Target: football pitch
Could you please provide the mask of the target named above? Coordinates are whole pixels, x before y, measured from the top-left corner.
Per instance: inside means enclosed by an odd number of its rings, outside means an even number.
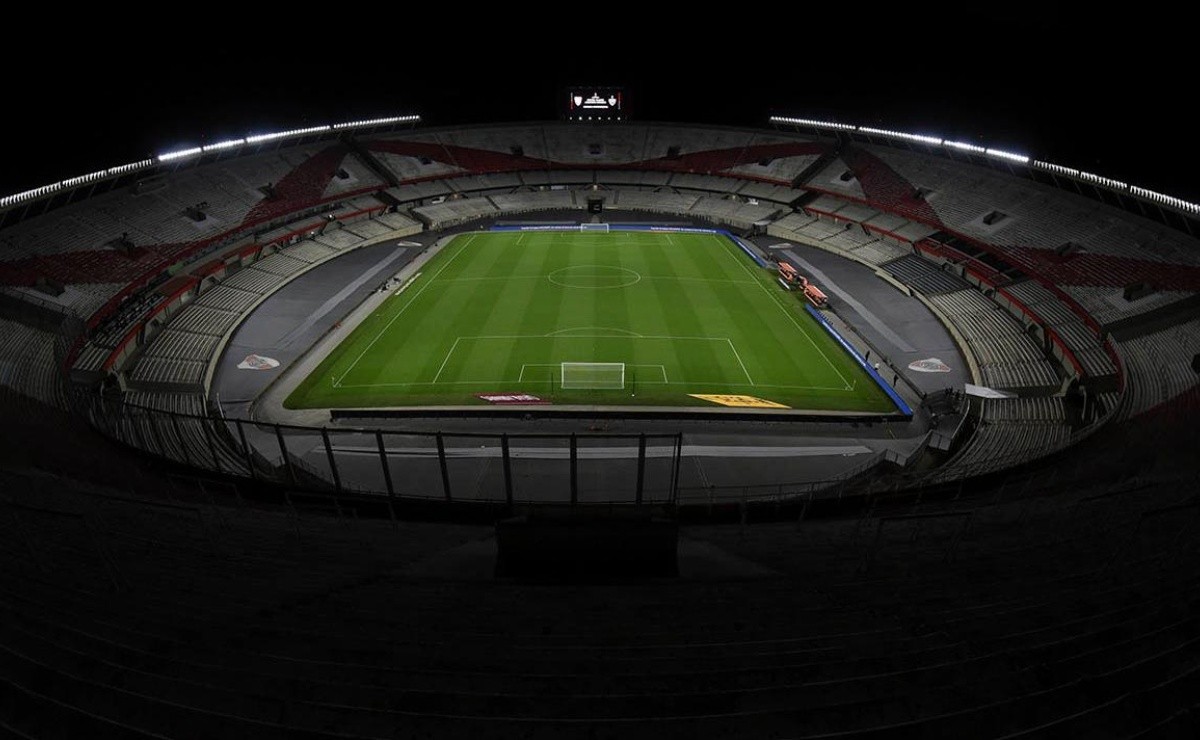
[[[695,395],[751,397],[732,404],[813,410],[894,413],[894,402],[846,351],[804,310],[802,297],[781,288],[772,271],[760,267],[726,236],[713,233],[514,231],[467,233],[454,238],[349,334],[284,401],[287,408],[344,408],[487,405],[481,395],[506,396],[526,394],[556,405],[692,407],[720,407]]]

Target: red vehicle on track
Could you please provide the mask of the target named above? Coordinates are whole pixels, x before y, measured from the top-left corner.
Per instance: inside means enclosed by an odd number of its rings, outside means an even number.
[[[790,290],[802,290],[806,298],[817,308],[824,308],[828,306],[828,299],[825,294],[803,275],[798,272],[789,262],[777,260],[779,279]]]

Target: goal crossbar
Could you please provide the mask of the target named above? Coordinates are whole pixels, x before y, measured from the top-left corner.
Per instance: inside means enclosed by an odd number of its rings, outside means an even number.
[[[565,390],[580,389],[623,389],[625,385],[625,363],[571,362],[562,362],[561,367],[560,387]]]

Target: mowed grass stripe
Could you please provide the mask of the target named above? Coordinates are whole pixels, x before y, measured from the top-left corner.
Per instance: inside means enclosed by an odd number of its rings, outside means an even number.
[[[345,378],[388,332],[392,326],[408,308],[418,301],[423,292],[434,282],[436,277],[453,264],[454,260],[463,254],[477,235],[473,234],[456,240],[437,256],[442,260],[431,260],[426,266],[431,267],[433,262],[441,262],[435,273],[420,285],[411,286],[401,295],[404,302],[386,303],[355,329],[351,336],[331,354],[329,359],[336,360],[342,359],[344,353],[354,352],[354,357],[346,367],[341,368],[341,374],[336,377],[336,383],[340,385]],[[449,246],[456,246],[456,250],[451,253]]]
[[[638,333],[648,336],[686,336],[692,327],[670,322],[670,318],[677,313],[681,313],[676,291],[677,286],[664,279],[657,279],[648,282],[637,301],[640,308],[637,317],[631,325]],[[659,351],[662,355],[656,362],[665,365],[669,380],[681,380],[687,377],[681,352],[690,352],[691,348],[684,349],[679,342],[659,346]],[[654,268],[650,263],[653,258],[661,259],[663,245],[638,250],[640,269],[648,272]],[[642,364],[651,362],[648,356],[651,350],[648,346],[638,359]],[[689,378],[694,381],[701,381],[705,379],[694,375]]]
[[[833,348],[834,342],[824,331],[820,331],[810,317],[804,316],[804,324],[795,312],[776,298],[777,293],[773,292],[775,285],[768,289],[762,274],[754,274],[742,259],[739,249],[726,240],[722,240],[721,245],[725,253],[740,264],[758,283],[758,287],[801,332],[826,366],[836,374],[839,380],[849,388],[851,384],[839,365],[849,365],[850,359],[838,348],[838,363],[830,359],[830,354],[827,350]],[[814,369],[815,363],[806,364],[810,372]],[[775,282],[773,275],[770,279]]]
[[[680,380],[693,380],[701,384],[702,392],[710,392],[712,388],[723,386],[744,386],[747,380],[737,369],[727,348],[721,345],[720,338],[727,336],[727,328],[715,308],[712,291],[691,282],[663,280],[652,282],[667,329],[664,336],[687,337],[715,337],[718,341],[681,340],[676,344],[680,365]],[[686,275],[689,270],[700,271],[700,267],[695,264],[696,256],[692,249],[673,249],[657,268],[672,276]]]
[[[512,317],[524,315],[534,299],[536,293],[525,288],[535,283],[522,279],[514,282],[497,281],[488,283],[483,291],[476,290],[470,282],[463,282],[456,284],[454,293],[446,298],[471,304],[471,311],[466,320],[448,321],[449,325],[457,327],[463,335],[503,335],[512,333]],[[486,379],[499,368],[499,377],[517,378],[520,370],[519,347],[512,342],[493,342],[467,342],[460,349],[451,366],[452,371],[446,379],[462,381]],[[489,259],[479,266],[480,274],[524,275],[525,253],[507,248],[504,244],[488,240]],[[505,390],[497,388],[480,388],[481,392],[493,392]]]
[[[891,401],[803,309],[797,295],[778,288],[770,271],[758,268],[727,238],[703,234],[526,232],[465,235],[454,240],[424,266],[422,276],[402,294],[387,301],[319,364],[285,402],[293,408],[478,404],[475,393],[523,390],[540,394],[558,403],[685,405],[705,405],[687,393],[751,393],[798,408],[892,411]],[[623,390],[564,391],[559,387],[557,362],[625,362],[630,387]],[[855,389],[846,392],[842,377],[854,377]],[[636,384],[638,371],[656,382]]]
[[[537,283],[522,285],[519,289],[527,291],[530,298],[529,305],[525,312],[517,318],[515,335],[534,336],[545,333],[545,327],[555,323],[555,318],[565,309],[566,291],[548,292],[538,290],[547,281],[546,277],[570,262],[570,255],[556,244],[552,234],[530,234],[535,248],[528,250],[521,267],[543,276]],[[534,368],[524,383],[517,385],[514,389],[547,396],[553,392],[551,368]],[[549,361],[523,353],[523,363],[542,364]],[[521,372],[519,368],[515,377],[521,378]]]

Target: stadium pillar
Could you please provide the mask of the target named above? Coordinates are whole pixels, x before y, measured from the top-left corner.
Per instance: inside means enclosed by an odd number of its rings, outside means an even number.
[[[248,467],[252,480],[258,481],[258,476],[254,463],[252,453],[247,441],[242,420],[236,419],[235,423],[244,454],[246,463]]]
[[[443,437],[441,432],[436,433],[436,441],[444,494],[444,498],[448,501],[452,499]]]
[[[191,456],[185,443],[179,427],[177,415],[171,413],[170,417],[175,434],[176,442],[183,453],[185,462],[188,466],[192,466]]]
[[[578,504],[578,480],[577,476],[578,468],[578,460],[577,437],[573,432],[570,438],[570,488],[571,506]]]
[[[297,486],[297,480],[288,453],[281,426],[276,423],[275,430],[282,457],[283,463],[286,470],[288,479],[292,487]]]
[[[382,431],[376,430],[375,434],[376,438],[379,455],[387,493],[389,497],[389,510],[391,510],[391,500],[394,496],[394,488],[389,465]],[[394,512],[392,512],[392,517],[394,521]]]
[[[386,448],[384,444],[382,431],[376,430],[375,434],[388,498],[387,502],[388,504],[389,517],[394,527],[396,526],[396,521],[394,501],[394,489],[386,452]]]
[[[506,505],[511,513],[514,503],[512,484],[511,467],[509,449],[508,437],[505,433],[501,438],[502,462],[506,500]]]
[[[676,433],[674,456],[669,495],[669,499],[673,505],[676,501],[678,493],[679,479],[682,455],[682,433]]]
[[[164,438],[162,416],[160,412],[154,412],[148,417],[150,422],[150,429],[155,438],[158,448],[156,452],[159,456],[169,458],[168,449],[163,444]]]
[[[212,431],[207,418],[202,417],[198,418],[202,426],[214,465],[215,471],[223,473],[213,438]]]
[[[137,419],[138,410],[135,409],[132,414],[127,414],[126,417],[130,423],[131,435],[135,442],[137,447],[143,451],[147,452],[151,451],[142,433],[141,427]]]
[[[637,468],[637,475],[636,492],[635,496],[636,504],[640,506],[643,502],[644,483],[646,448],[646,436],[644,432],[639,435],[639,448]]]
[[[342,488],[338,469],[336,459],[333,453],[327,429],[323,427],[321,430],[321,434],[327,457],[328,462],[333,480],[335,491],[341,492]],[[340,502],[338,506],[340,512]]]

